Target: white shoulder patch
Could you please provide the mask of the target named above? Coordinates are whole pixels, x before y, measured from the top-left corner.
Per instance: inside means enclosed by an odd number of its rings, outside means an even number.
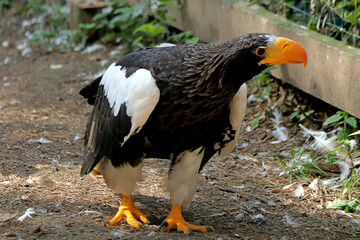
[[[230,104],[230,123],[235,131],[235,135],[234,140],[226,144],[224,148],[221,151],[221,156],[225,156],[229,154],[233,151],[235,144],[239,136],[241,126],[245,113],[247,101],[247,87],[246,83],[243,83],[236,94]]]
[[[104,91],[109,103],[111,109],[114,116],[118,116],[121,105],[125,102],[127,111],[126,113],[131,119],[131,129],[128,135],[124,138],[124,142],[138,129],[140,129],[145,123],[158,102],[160,97],[160,91],[156,84],[156,82],[149,71],[145,69],[140,69],[127,78],[125,69],[121,70],[121,66],[117,66],[113,62],[109,67],[104,74],[100,83],[100,85],[104,85]]]

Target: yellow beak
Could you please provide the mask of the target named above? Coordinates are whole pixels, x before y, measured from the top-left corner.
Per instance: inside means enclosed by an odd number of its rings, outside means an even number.
[[[307,54],[304,48],[298,43],[292,40],[282,37],[278,37],[276,43],[273,44],[267,47],[267,50],[265,54],[265,58],[259,62],[263,64],[270,66],[278,64],[291,63],[303,63],[305,68],[307,63]]]

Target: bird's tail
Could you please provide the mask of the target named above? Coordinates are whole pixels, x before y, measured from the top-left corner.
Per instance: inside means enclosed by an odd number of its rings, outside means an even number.
[[[82,176],[91,172],[97,164],[98,163],[100,159],[99,159],[96,157],[95,157],[90,148],[91,147],[86,147],[84,153],[84,161],[81,168],[80,175]]]
[[[96,97],[100,82],[101,82],[102,76],[100,76],[94,80],[89,84],[82,88],[79,93],[82,96],[87,99],[87,101],[90,105],[94,105]]]

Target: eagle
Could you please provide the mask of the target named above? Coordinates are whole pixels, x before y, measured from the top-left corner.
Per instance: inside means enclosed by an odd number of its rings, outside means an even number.
[[[220,44],[199,44],[171,45],[167,44],[130,53],[110,65],[103,75],[81,89],[80,93],[93,107],[86,126],[84,149],[84,158],[81,170],[81,176],[90,173],[103,176],[107,186],[122,196],[117,214],[107,222],[111,227],[123,220],[137,229],[151,223],[150,218],[135,207],[132,197],[137,182],[142,180],[142,168],[145,158],[170,159],[167,187],[172,206],[169,214],[160,225],[160,230],[169,231],[173,229],[188,234],[192,231],[206,232],[206,227],[191,224],[182,217],[182,208],[188,208],[197,189],[197,174],[214,154],[227,155],[232,151],[239,134],[246,107],[247,91],[246,82],[269,66],[287,63],[303,63],[306,67],[307,57],[305,49],[298,43],[290,39],[263,33],[249,33]]]

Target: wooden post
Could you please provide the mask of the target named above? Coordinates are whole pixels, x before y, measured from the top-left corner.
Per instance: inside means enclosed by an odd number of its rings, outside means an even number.
[[[100,10],[102,8],[108,6],[107,2],[98,0],[66,0],[71,4],[70,9],[70,17],[69,15],[70,28],[74,29],[78,28],[79,24],[82,23],[86,23],[91,22],[92,17],[97,14]]]

